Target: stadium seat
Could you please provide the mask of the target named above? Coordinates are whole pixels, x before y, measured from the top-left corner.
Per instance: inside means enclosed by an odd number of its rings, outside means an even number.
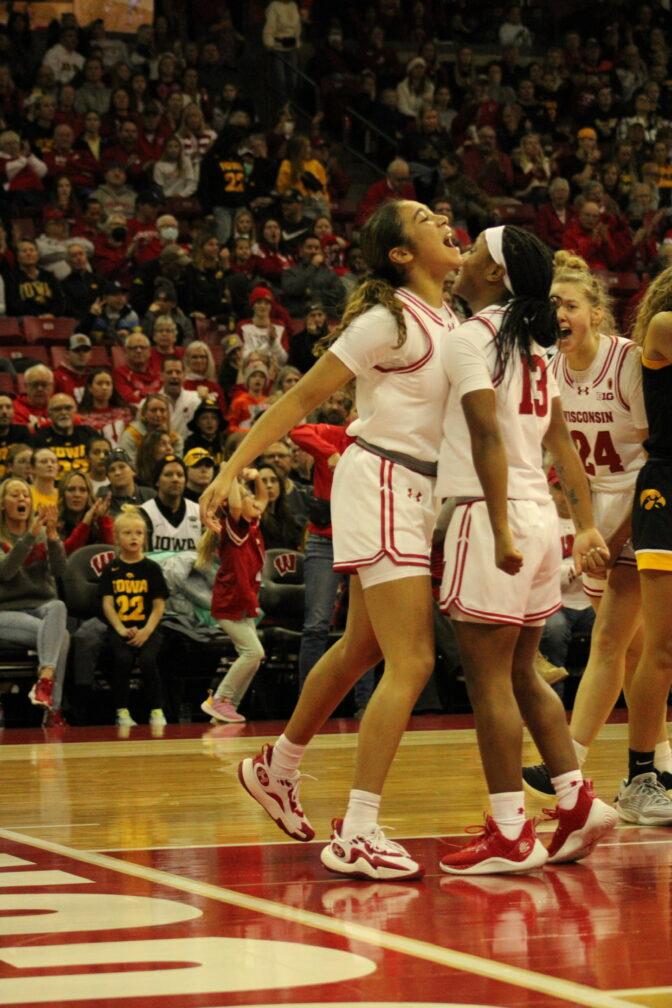
[[[24,345],[14,345],[0,346],[0,356],[8,358],[13,361],[30,360],[50,366],[50,360],[48,351],[46,347],[36,344]]]
[[[59,343],[66,344],[75,329],[76,323],[75,319],[63,317],[47,318],[27,317],[23,318],[22,325],[23,333],[27,343],[41,343],[46,344]]]
[[[93,346],[89,360],[89,367],[105,367],[109,368],[111,364],[110,356],[106,347],[100,346]],[[50,348],[52,366],[55,368],[62,364],[66,359],[66,347],[61,345],[55,345]]]
[[[0,344],[7,343],[14,343],[21,338],[22,334],[20,319],[7,317],[2,317],[0,320]]]
[[[496,213],[502,224],[516,225],[522,227],[533,227],[536,222],[536,212],[533,205],[524,203],[516,204],[510,204],[507,203],[497,206]]]
[[[100,615],[100,602],[98,594],[98,581],[101,571],[115,554],[114,549],[108,545],[102,544],[82,546],[68,557],[62,579],[63,595],[69,616],[80,619],[87,619]]]
[[[9,373],[0,371],[0,394],[5,394],[14,395],[16,391],[13,377]]]

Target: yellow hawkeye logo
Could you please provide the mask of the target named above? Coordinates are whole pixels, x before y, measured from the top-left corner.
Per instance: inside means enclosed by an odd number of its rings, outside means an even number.
[[[657,489],[644,489],[640,495],[640,506],[647,510],[662,508],[666,506],[666,499]]]

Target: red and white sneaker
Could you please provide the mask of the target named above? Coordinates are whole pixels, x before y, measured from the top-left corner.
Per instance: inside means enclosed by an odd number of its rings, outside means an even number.
[[[349,840],[342,839],[340,835],[343,823],[342,819],[332,820],[332,834],[330,844],[322,850],[320,857],[323,865],[330,871],[353,878],[374,879],[380,881],[406,879],[420,879],[424,873],[424,866],[415,861],[404,847],[387,839],[382,829],[377,825],[369,834],[357,836]]]
[[[40,705],[48,708],[52,708],[53,679],[50,678],[40,677],[35,683],[28,694],[30,701],[35,705]]]
[[[581,786],[576,804],[572,810],[564,810],[558,806],[552,810],[543,810],[548,820],[558,819],[558,824],[548,848],[548,863],[562,863],[580,860],[590,854],[597,843],[614,828],[618,820],[618,815],[615,809],[594,796],[592,782],[586,779]]]
[[[299,783],[302,775],[298,774],[292,779],[282,779],[276,776],[271,769],[273,747],[265,743],[260,754],[252,758],[245,758],[238,766],[238,776],[241,784],[285,833],[298,841],[305,842],[312,840],[316,834],[301,808],[299,798]]]
[[[205,701],[201,704],[201,709],[217,722],[232,723],[245,723],[246,719],[243,715],[239,714],[236,708],[229,699],[223,698],[219,698],[213,695],[212,691],[208,691],[208,696]]]
[[[510,840],[501,833],[492,817],[486,814],[484,826],[469,827],[467,831],[479,830],[479,835],[463,847],[443,857],[439,863],[440,869],[448,874],[461,875],[471,875],[509,873],[523,873],[542,867],[548,859],[547,851],[536,834],[533,821],[527,820],[518,838]]]

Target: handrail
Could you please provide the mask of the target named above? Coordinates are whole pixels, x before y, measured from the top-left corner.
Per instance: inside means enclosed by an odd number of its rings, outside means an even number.
[[[392,146],[396,146],[396,141],[375,124],[349,105],[347,103],[344,107],[345,114],[358,120],[368,129],[375,133],[380,138]],[[319,93],[319,84],[300,68],[294,66],[286,60],[281,53],[274,51],[273,56],[290,68],[291,72],[301,78]],[[384,171],[378,166],[369,161],[361,152],[349,147],[344,140],[343,146],[382,175]],[[292,101],[299,109],[298,103]],[[306,110],[300,109],[305,114]]]

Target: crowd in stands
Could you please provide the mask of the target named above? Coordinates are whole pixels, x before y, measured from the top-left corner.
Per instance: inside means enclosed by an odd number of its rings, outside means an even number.
[[[418,198],[449,217],[463,249],[488,224],[514,222],[536,231],[551,248],[574,250],[622,296],[620,320],[658,271],[672,261],[672,84],[670,14],[662,2],[547,5],[381,0],[365,5],[343,2],[200,3],[191,11],[166,0],[134,37],[109,35],[101,20],[82,26],[69,13],[43,31],[34,31],[25,12],[14,11],[0,28],[0,477],[30,482],[33,505],[46,510],[35,535],[46,540],[54,574],[63,560],[53,543],[59,537],[66,557],[86,543],[112,544],[111,520],[127,502],[139,505],[146,518],[151,550],[194,550],[200,531],[197,501],[218,466],[263,410],[310,368],[315,350],[367,269],[357,242],[359,226],[377,206],[390,199]],[[308,521],[313,459],[289,441],[271,446],[259,469],[269,500],[261,524],[266,546],[302,549]],[[366,185],[353,185],[349,177],[362,154],[369,169]],[[347,424],[347,414],[326,409],[327,423]],[[466,309],[452,298],[452,276],[444,288],[458,315]],[[63,665],[63,649],[55,648],[52,666]],[[9,526],[0,513],[5,554]],[[17,504],[12,528],[23,527]],[[256,81],[249,67],[264,67]]]

